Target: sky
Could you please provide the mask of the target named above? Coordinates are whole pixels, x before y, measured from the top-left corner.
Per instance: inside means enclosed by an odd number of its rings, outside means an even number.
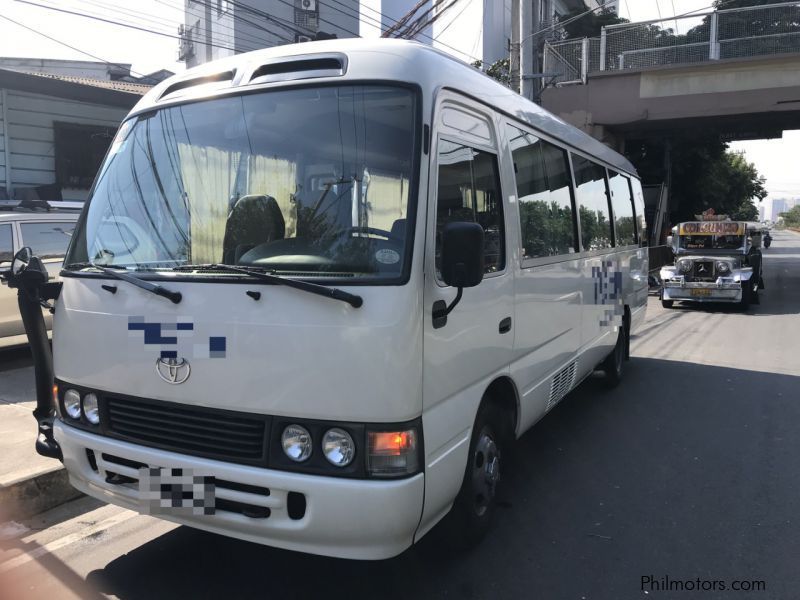
[[[134,74],[144,74],[164,68],[176,72],[184,70],[184,64],[177,61],[178,40],[168,36],[177,36],[177,28],[183,21],[183,0],[29,0],[46,8],[14,0],[0,0],[0,57],[13,56],[107,61],[133,64]],[[800,155],[800,131],[784,132],[783,139],[731,143],[732,150],[742,151],[766,178],[770,197],[800,196],[800,170],[796,166],[796,157]],[[672,17],[693,11],[703,12],[709,9],[712,0],[619,0],[621,16],[637,21]],[[77,16],[57,12],[52,9],[57,8],[90,14],[117,21],[122,21],[166,35],[134,30]],[[48,35],[74,47],[69,48],[1,18],[12,19],[38,32]],[[696,24],[693,19],[683,19],[671,25],[679,30]],[[88,56],[80,51],[87,52],[95,56]]]

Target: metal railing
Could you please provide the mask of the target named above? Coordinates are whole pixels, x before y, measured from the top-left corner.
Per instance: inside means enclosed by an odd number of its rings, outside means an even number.
[[[697,63],[723,59],[800,52],[800,0],[761,6],[721,10],[635,23],[625,23],[603,27],[601,37],[545,43],[543,71],[553,77],[551,84],[585,83],[589,72],[631,70],[659,66]]]

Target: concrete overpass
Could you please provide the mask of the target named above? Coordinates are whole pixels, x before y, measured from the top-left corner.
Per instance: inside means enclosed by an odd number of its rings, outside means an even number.
[[[576,126],[620,149],[626,138],[679,134],[683,131],[713,130],[730,140],[773,137],[779,137],[783,130],[800,128],[800,2],[792,1],[763,6],[696,13],[661,20],[613,25],[602,29],[601,37],[552,43],[546,46],[544,71],[551,85],[540,95],[543,106]]]
[[[696,64],[657,66],[639,70],[616,70],[590,74],[585,85],[573,85],[547,88],[542,95],[542,105],[572,124],[621,150],[625,139],[632,136],[639,138],[705,130],[718,132],[730,140],[780,137],[782,130],[800,129],[800,45],[798,53],[730,59]]]

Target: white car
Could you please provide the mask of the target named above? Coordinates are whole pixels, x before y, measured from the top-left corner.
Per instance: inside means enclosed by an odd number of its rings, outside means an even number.
[[[35,254],[43,260],[51,277],[57,278],[62,265],[64,255],[77,221],[79,213],[74,203],[60,203],[68,206],[66,210],[58,208],[44,211],[7,207],[11,210],[5,210],[0,206],[0,270],[7,270],[15,253],[24,246],[30,246]],[[0,286],[0,348],[26,344],[27,340],[17,304],[17,291],[4,284]],[[45,311],[46,323],[49,331],[51,327],[51,315]],[[52,204],[43,204],[49,208]]]

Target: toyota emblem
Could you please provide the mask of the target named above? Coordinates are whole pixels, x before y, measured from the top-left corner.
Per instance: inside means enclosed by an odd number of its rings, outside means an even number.
[[[186,359],[180,358],[159,358],[156,362],[156,371],[160,378],[166,382],[175,385],[184,383],[189,377],[192,370],[189,363]]]

